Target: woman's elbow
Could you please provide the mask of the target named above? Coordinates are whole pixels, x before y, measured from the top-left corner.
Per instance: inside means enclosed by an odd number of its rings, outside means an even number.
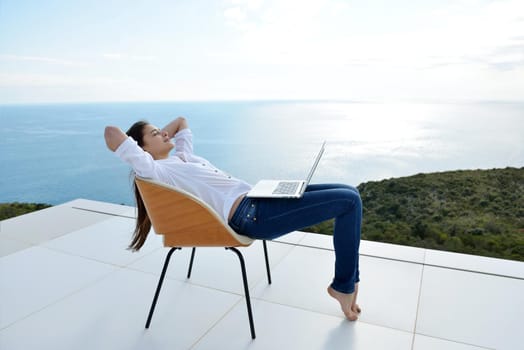
[[[121,143],[125,141],[126,137],[125,133],[122,132],[118,127],[112,126],[107,126],[104,131],[104,136],[106,143],[107,147],[112,151],[114,152],[119,147]]]
[[[179,123],[178,130],[182,130],[183,129],[188,128],[188,122],[186,118],[182,116],[181,116],[177,118]]]

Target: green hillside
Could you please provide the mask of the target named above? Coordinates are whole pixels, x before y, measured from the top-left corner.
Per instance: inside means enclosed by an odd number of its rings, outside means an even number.
[[[21,203],[15,202],[13,203],[0,203],[0,220],[4,220],[13,217],[21,215],[49,207],[51,206],[47,204],[35,203]]]
[[[455,171],[427,174],[364,183],[358,186],[362,198],[364,210],[362,234],[362,239],[494,257],[524,261],[524,168],[506,168],[506,169]],[[306,231],[328,234],[332,234],[332,220],[306,229]]]

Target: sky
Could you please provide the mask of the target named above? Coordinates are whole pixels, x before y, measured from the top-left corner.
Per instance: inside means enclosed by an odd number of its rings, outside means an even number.
[[[187,0],[94,0],[86,1],[64,0],[0,0],[0,104],[116,101],[288,100],[337,100],[360,101],[417,100],[446,101],[524,101],[524,0],[426,0],[422,1],[402,0]]]

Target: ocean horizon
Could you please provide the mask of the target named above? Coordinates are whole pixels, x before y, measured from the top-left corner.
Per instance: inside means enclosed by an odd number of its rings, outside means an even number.
[[[524,167],[524,102],[419,103],[407,102],[372,103],[368,102],[300,101],[212,101],[207,102],[124,102],[0,105],[0,160],[4,174],[0,179],[0,202],[32,202],[58,204],[77,198],[83,198],[121,204],[133,205],[129,167],[106,148],[103,135],[105,125],[114,125],[126,130],[135,121],[144,119],[160,127],[181,115],[186,117],[193,132],[195,152],[228,173],[252,183],[262,178],[304,178],[323,140],[327,140],[326,151],[311,182],[338,182],[356,185],[365,182],[416,174],[454,170]]]

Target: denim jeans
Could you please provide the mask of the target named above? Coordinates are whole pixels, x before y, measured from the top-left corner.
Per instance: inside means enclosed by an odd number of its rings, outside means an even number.
[[[352,186],[336,184],[314,184],[308,186],[303,196],[299,199],[290,199],[244,198],[233,215],[229,223],[235,232],[252,238],[270,240],[281,236],[287,233],[317,224],[328,219],[335,218],[333,241],[335,253],[335,266],[334,277],[331,287],[342,293],[350,293],[354,291],[355,283],[359,283],[359,250],[362,214],[362,204],[358,190]]]

